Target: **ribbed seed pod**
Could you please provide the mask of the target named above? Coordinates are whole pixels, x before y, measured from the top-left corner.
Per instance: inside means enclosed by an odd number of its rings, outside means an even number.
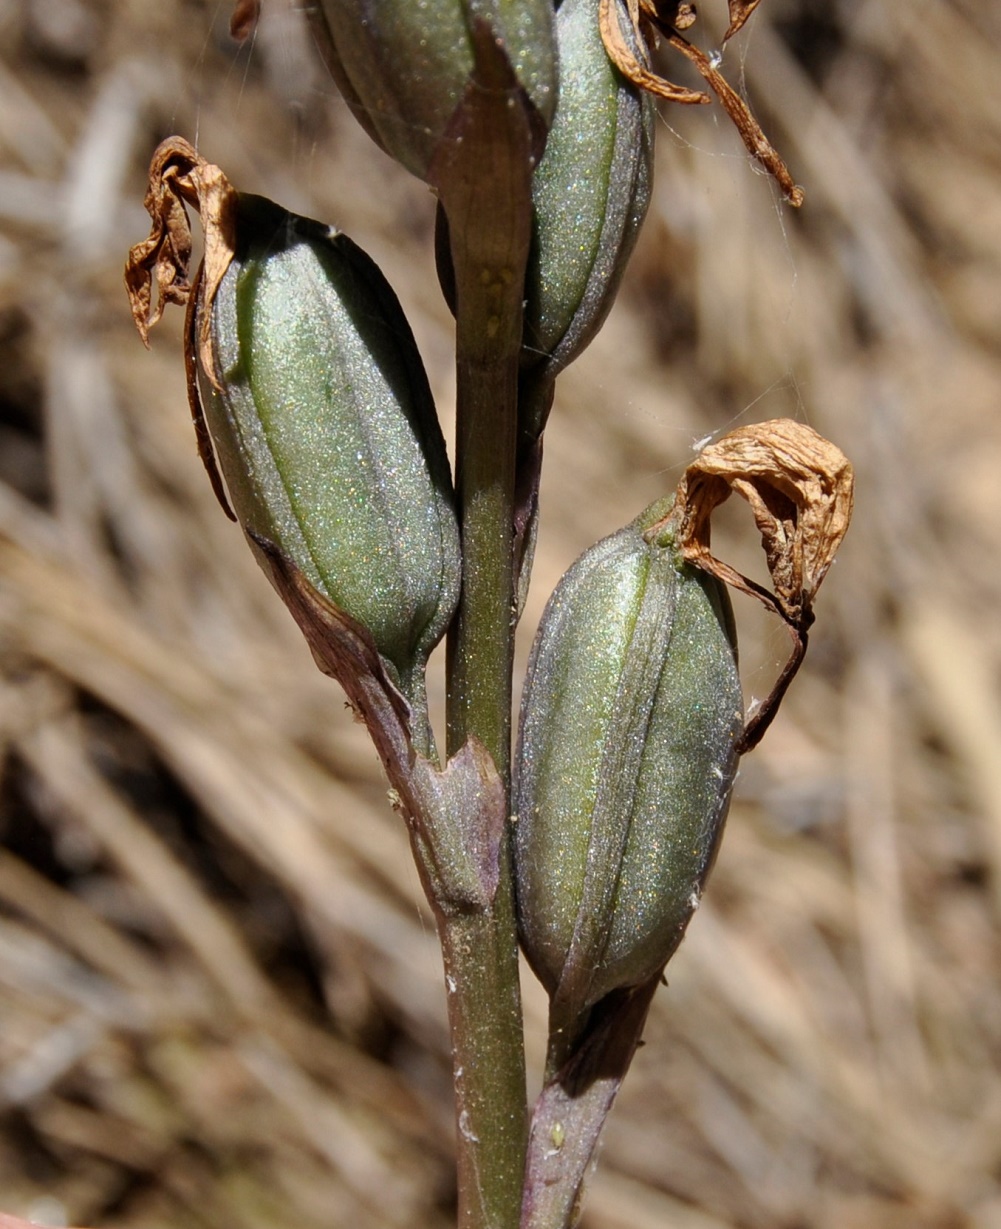
[[[737,763],[736,743],[742,728],[742,704],[732,619],[726,592],[717,581],[682,564],[662,523],[672,504],[663,500],[627,527],[586,551],[564,576],[546,608],[532,654],[522,707],[515,783],[517,899],[521,941],[531,965],[555,1001],[579,1013],[614,989],[640,984],[658,972],[680,942],[713,861],[725,819]]]
[[[592,341],[611,307],[648,206],[652,187],[655,108],[651,97],[627,81],[609,61],[598,25],[599,0],[563,0],[555,18],[560,64],[559,101],[543,157],[534,175],[535,233],[527,274],[523,368],[543,384],[550,382]],[[543,424],[525,422],[523,428],[535,433]]]
[[[333,74],[346,100],[366,129],[388,153],[423,180],[473,73],[474,59],[471,22],[488,21],[499,46],[503,46],[516,77],[547,126],[556,107],[557,67],[551,0],[318,0],[330,36],[326,59],[333,61]]]
[[[446,452],[428,382],[410,328],[395,296],[375,263],[348,238],[320,223],[290,214],[264,198],[240,195],[236,215],[236,253],[209,307],[217,386],[202,372],[200,384],[207,423],[233,506],[244,527],[276,543],[323,594],[369,630],[379,650],[405,679],[421,668],[453,617],[460,583],[459,541]]]

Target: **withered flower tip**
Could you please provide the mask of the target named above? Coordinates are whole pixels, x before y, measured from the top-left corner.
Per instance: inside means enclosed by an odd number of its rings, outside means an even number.
[[[785,418],[735,429],[704,449],[683,474],[670,517],[681,553],[687,561],[745,593],[757,598],[786,621],[794,639],[794,649],[771,694],[747,724],[740,749],[749,750],[761,740],[805,654],[815,596],[833,561],[849,525],[853,508],[854,478],[851,463],[835,445],[804,424]],[[714,511],[734,491],[748,501],[761,536],[774,592],[767,591],[712,555],[710,548],[710,518]]]
[[[150,329],[161,319],[166,303],[187,306],[195,284],[189,277],[192,248],[191,229],[186,206],[194,207],[201,215],[205,246],[201,276],[205,308],[199,326],[198,351],[205,371],[216,384],[213,353],[208,333],[210,306],[235,253],[234,214],[238,194],[221,169],[202,158],[188,141],[176,135],[163,140],[153,153],[144,205],[152,220],[150,236],[130,249],[125,267],[125,281],[136,328],[148,348]],[[157,288],[157,302],[153,304],[153,283]]]
[[[622,31],[623,8],[634,33],[634,44],[647,51],[655,46],[660,35],[695,66],[729,115],[748,150],[778,183],[787,201],[796,208],[802,204],[805,192],[795,183],[782,158],[771,144],[745,102],[729,85],[712,59],[681,34],[695,22],[695,5],[669,0],[600,0],[599,25],[609,57],[623,75],[635,85],[669,101],[684,104],[705,104],[711,101],[708,94],[675,84],[657,74],[649,67],[648,56],[639,57]],[[740,30],[761,0],[729,0],[730,23],[724,38],[724,43]]]
[[[187,337],[185,356],[189,400],[199,455],[209,476],[214,493],[229,518],[236,519],[224,489],[198,395],[194,348],[208,378],[217,391],[220,387],[210,332],[210,307],[234,255],[237,192],[219,167],[209,163],[182,137],[174,135],[161,142],[152,156],[144,205],[151,218],[150,236],[129,250],[124,276],[134,322],[144,345],[149,346],[149,330],[160,320],[167,302],[188,308]],[[204,257],[194,278],[190,277],[192,238],[187,206],[193,206],[201,214],[204,238]],[[201,294],[205,309],[198,319],[193,309]],[[152,302],[154,281],[157,289],[156,303]]]

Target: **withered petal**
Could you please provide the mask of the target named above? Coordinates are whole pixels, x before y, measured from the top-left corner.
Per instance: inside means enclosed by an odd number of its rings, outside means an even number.
[[[761,536],[779,608],[790,623],[798,624],[809,615],[816,594],[849,526],[853,503],[853,469],[845,456],[835,445],[804,424],[786,418],[736,429],[705,448],[688,468],[680,484],[674,513],[679,529],[679,547],[688,560],[701,566],[709,548],[709,519],[714,508],[735,491],[749,502]]]
[[[637,87],[667,100],[684,104],[704,104],[712,101],[707,94],[674,84],[653,72],[638,56],[623,33],[619,7],[621,0],[601,0],[599,11],[599,24],[602,37],[610,59],[624,76]],[[628,18],[633,28],[635,46],[642,48],[648,44],[643,31],[644,18],[652,18],[655,14],[648,0],[626,0]]]
[[[760,740],[801,663],[813,617],[813,601],[850,524],[855,481],[851,464],[835,445],[804,424],[785,418],[735,429],[701,451],[682,477],[671,516],[678,548],[687,561],[761,601],[786,621],[794,638],[793,652],[770,695],[746,727],[741,749],[748,750]],[[710,522],[712,513],[734,491],[748,502],[760,533],[773,588],[771,593],[714,556],[710,549]]]
[[[622,74],[637,87],[670,101],[688,104],[708,103],[712,100],[708,94],[676,85],[653,72],[647,64],[645,53],[659,30],[673,48],[679,51],[695,66],[717,97],[737,129],[747,149],[779,184],[787,201],[796,208],[804,202],[804,191],[795,182],[781,157],[768,140],[746,103],[732,88],[709,57],[679,33],[694,22],[693,6],[681,5],[669,16],[660,11],[657,0],[601,0],[599,11],[600,31],[609,57]],[[724,39],[730,39],[742,26],[761,0],[729,0],[730,25]],[[632,39],[623,30],[622,3],[626,6],[626,17],[632,28]]]
[[[192,289],[189,273],[192,250],[191,230],[186,206],[195,207],[201,215],[205,244],[203,283],[206,309],[210,305],[234,254],[233,211],[237,193],[219,168],[203,159],[188,141],[173,135],[159,144],[151,161],[144,204],[152,220],[150,236],[130,249],[125,270],[125,280],[135,324],[144,343],[148,345],[149,329],[159,321],[167,302],[186,306]],[[203,313],[198,341],[199,356],[210,379],[216,382],[208,329],[208,310]],[[157,303],[153,307],[153,282],[157,286]]]
[[[724,38],[724,42],[734,36],[742,27],[759,4],[761,0],[728,0],[730,23]]]
[[[242,44],[254,33],[260,16],[261,8],[261,0],[236,0],[230,20],[230,35],[237,42]]]
[[[747,104],[733,89],[706,54],[674,30],[666,31],[667,41],[693,63],[714,92],[738,131],[748,151],[778,183],[787,201],[796,208],[802,205],[805,195],[803,189],[796,184],[781,157],[769,141],[760,125],[751,112]]]

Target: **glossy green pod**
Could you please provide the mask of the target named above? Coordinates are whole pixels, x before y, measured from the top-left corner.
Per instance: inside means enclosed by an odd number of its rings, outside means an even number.
[[[600,328],[611,307],[648,207],[652,188],[655,109],[652,97],[625,80],[608,58],[598,26],[599,0],[563,0],[555,17],[560,66],[559,100],[544,154],[532,182],[535,213],[533,248],[527,272],[523,369],[544,386],[583,351]],[[536,435],[542,422],[524,422],[523,428]]]
[[[261,197],[239,196],[236,220],[236,253],[210,306],[210,326],[218,389],[202,372],[200,386],[207,425],[234,509],[245,528],[276,543],[326,597],[369,630],[379,650],[403,679],[421,668],[453,617],[460,583],[459,539],[446,452],[426,375],[410,328],[396,297],[376,265],[352,240],[320,223],[291,214]]]
[[[318,0],[329,35],[328,61],[333,59],[335,81],[364,127],[389,154],[420,178],[428,179],[431,164],[473,73],[474,55],[471,27],[475,21],[486,22],[505,51],[517,79],[545,126],[549,124],[557,102],[557,71],[552,0]]]
[[[546,608],[531,658],[522,706],[515,783],[517,901],[521,942],[531,965],[553,999],[580,1013],[614,989],[641,984],[659,971],[680,943],[716,854],[738,761],[736,746],[743,724],[734,632],[727,594],[721,584],[681,562],[662,523],[671,506],[668,500],[650,508],[637,521],[586,551],[564,576]]]

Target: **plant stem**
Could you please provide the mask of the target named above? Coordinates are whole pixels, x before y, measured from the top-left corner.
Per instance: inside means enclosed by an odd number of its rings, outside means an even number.
[[[521,1229],[564,1229],[577,1223],[585,1178],[591,1166],[602,1128],[633,1058],[652,999],[660,980],[659,974],[638,987],[613,992],[594,1009],[571,1047],[559,1055],[551,1048],[549,1064],[560,1063],[559,1070],[550,1069],[533,1112]]]
[[[516,952],[508,908],[500,907],[487,914],[459,915],[439,925],[444,961],[452,1042],[457,1132],[458,1229],[518,1229],[527,1144],[527,1116]]]
[[[459,1229],[514,1229],[519,1220],[527,1135],[526,1097],[516,931],[509,843],[505,836],[500,852],[500,878],[492,907],[486,913],[445,917],[440,922],[453,1049],[458,1140]],[[449,646],[448,744],[451,753],[475,733],[490,751],[509,795],[513,574],[512,551],[515,379],[497,380],[501,373],[459,360],[459,492],[464,544],[464,590],[455,632]]]
[[[491,362],[463,359],[462,317],[460,313],[457,427],[457,489],[462,529],[463,559],[463,586],[458,616],[450,643],[449,704],[449,753],[456,751],[473,731],[486,744],[504,781],[510,776],[511,680],[513,653],[513,538],[516,402],[517,381],[509,361]]]
[[[518,346],[520,341],[521,279],[508,270],[481,267],[474,272],[457,267],[457,353],[458,357],[457,488],[463,539],[463,592],[448,655],[448,749],[453,754],[473,733],[487,746],[509,795],[513,637],[513,528]],[[517,948],[509,842],[502,842],[499,887],[488,913],[443,918],[440,924],[454,1053],[459,1159],[460,1229],[504,1229],[518,1225],[526,1144],[527,1120]],[[506,316],[506,328],[496,326]]]
[[[538,134],[503,47],[485,19],[469,22],[477,66],[443,143],[434,177],[447,224],[456,328],[457,384],[456,491],[463,551],[463,584],[458,612],[449,635],[447,658],[447,749],[450,757],[475,736],[491,755],[504,787],[506,815],[510,805],[511,682],[514,628],[514,536],[518,374],[523,321],[524,279],[532,232],[531,172],[540,153]],[[453,1052],[457,1124],[459,1229],[517,1229],[520,1218],[528,1123],[510,833],[505,826],[499,854],[499,883],[492,902],[485,910],[439,913]]]

